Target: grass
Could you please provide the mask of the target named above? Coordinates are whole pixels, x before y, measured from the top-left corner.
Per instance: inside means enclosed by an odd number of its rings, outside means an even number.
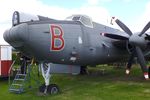
[[[145,81],[143,77],[143,75],[140,69],[136,67],[133,68],[131,74],[128,76],[123,73],[125,73],[125,69],[123,68],[119,68],[121,69],[105,66],[99,66],[96,68],[90,68],[89,75],[79,75],[75,76],[69,75],[53,75],[52,79],[52,83],[56,83],[60,87],[61,91],[61,93],[54,95],[40,96],[38,92],[38,88],[36,88],[29,90],[22,94],[19,94],[9,93],[8,88],[8,82],[9,81],[0,79],[0,91],[1,89],[0,96],[0,100],[143,100],[147,99],[148,100],[150,97],[150,81]],[[103,75],[100,69],[102,69],[105,68],[104,74]]]

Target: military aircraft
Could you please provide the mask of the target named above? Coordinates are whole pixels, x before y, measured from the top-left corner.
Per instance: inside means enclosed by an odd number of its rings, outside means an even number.
[[[79,73],[80,67],[90,65],[104,64],[123,61],[128,61],[127,66],[126,73],[129,74],[134,58],[137,57],[139,63],[144,74],[145,79],[148,80],[149,78],[148,73],[148,69],[146,65],[145,56],[149,51],[150,49],[149,43],[150,39],[149,33],[145,33],[150,27],[150,22],[146,25],[140,33],[132,33],[128,27],[122,22],[118,19],[112,18],[115,22],[123,31],[106,26],[92,21],[91,18],[85,15],[73,15],[64,20],[58,20],[36,15],[31,15],[15,11],[13,14],[12,23],[12,27],[4,32],[4,39],[13,47],[20,52],[25,56],[29,58],[34,58],[38,63],[45,81],[45,85],[40,87],[40,91],[46,93],[50,91],[50,93],[58,93],[58,85],[50,84],[49,82],[51,75],[51,67],[57,67],[54,72],[58,72],[67,73],[66,68],[70,68],[72,73]]]

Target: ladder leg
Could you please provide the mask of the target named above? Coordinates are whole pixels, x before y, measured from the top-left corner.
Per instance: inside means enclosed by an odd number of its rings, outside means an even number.
[[[31,81],[29,80],[30,74],[30,69],[31,71],[30,66],[32,65],[29,64],[28,66],[26,60],[24,60],[23,63],[15,76],[15,77],[9,89],[10,92],[16,93],[20,93],[24,92],[25,86],[26,81]],[[27,68],[28,70],[26,73]]]

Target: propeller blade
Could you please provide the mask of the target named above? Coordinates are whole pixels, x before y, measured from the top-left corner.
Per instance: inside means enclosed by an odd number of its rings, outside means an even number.
[[[142,36],[150,27],[150,22],[147,23],[147,24],[143,29],[139,35],[140,36]]]
[[[130,72],[131,67],[133,63],[134,57],[135,57],[136,49],[135,48],[133,49],[128,61],[126,68],[126,74],[128,75]]]
[[[102,35],[109,38],[113,39],[122,40],[128,40],[128,37],[123,36],[115,34],[107,33],[103,33]]]
[[[136,48],[135,46],[136,50],[138,61],[144,74],[144,76],[146,80],[149,79],[148,72],[148,67],[147,69],[146,64],[144,56],[141,49],[140,48],[136,46]]]
[[[124,31],[130,36],[133,34],[127,26],[122,22],[118,19],[115,20],[115,22],[119,25],[117,26],[121,26],[119,27]]]

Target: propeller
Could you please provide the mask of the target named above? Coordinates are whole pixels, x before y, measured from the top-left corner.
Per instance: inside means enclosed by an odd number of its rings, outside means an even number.
[[[129,57],[128,62],[126,66],[126,68],[127,66],[126,71],[127,76],[130,72],[131,66],[132,66],[135,54],[136,53],[135,48],[131,51],[131,55]]]
[[[115,21],[118,25],[119,26],[120,26],[123,31],[124,31],[130,36],[133,34],[127,26],[118,19],[115,20]]]
[[[148,68],[147,68],[145,59],[143,53],[141,49],[143,46],[143,45],[146,46],[146,42],[144,37],[141,36],[150,28],[150,22],[147,23],[147,24],[143,29],[139,35],[135,34],[132,33],[128,27],[119,20],[117,18],[116,22],[122,29],[123,30],[129,35],[130,35],[129,40],[129,44],[130,44],[132,45],[134,50],[133,51],[131,54],[131,55],[128,62],[127,70],[129,70],[131,68],[133,61],[134,57],[137,56],[138,62],[139,63],[144,74],[145,79],[149,79],[148,72]]]
[[[121,40],[121,39],[125,40],[125,39],[127,40],[130,45],[132,45],[133,49],[130,55],[127,65],[126,74],[129,74],[130,72],[131,67],[135,56],[137,56],[138,62],[139,63],[142,70],[144,74],[144,76],[146,80],[149,79],[148,72],[148,68],[147,68],[145,59],[142,51],[141,48],[145,48],[147,43],[146,41],[147,39],[149,40],[150,38],[147,34],[144,38],[142,35],[150,28],[150,22],[147,23],[147,24],[140,33],[141,34],[133,34],[127,26],[122,22],[118,19],[115,20],[115,21],[121,29],[129,35],[129,37],[130,38],[126,39],[127,38],[127,37],[120,36],[120,37],[116,35],[107,35],[109,36],[105,35],[105,36],[109,37],[113,39],[117,39]]]
[[[142,36],[150,27],[150,22],[147,23],[147,24],[143,29],[139,35],[140,36]]]

